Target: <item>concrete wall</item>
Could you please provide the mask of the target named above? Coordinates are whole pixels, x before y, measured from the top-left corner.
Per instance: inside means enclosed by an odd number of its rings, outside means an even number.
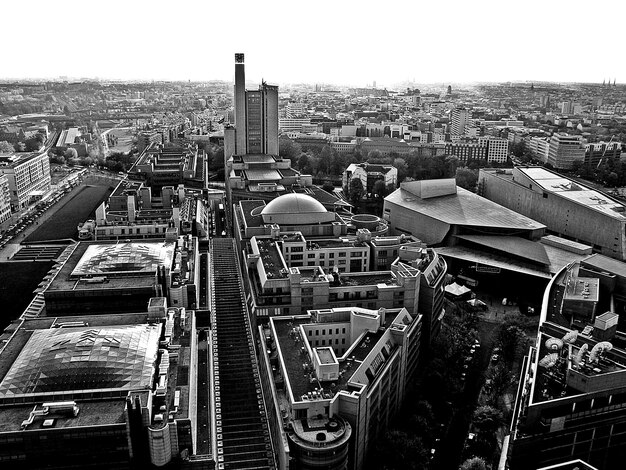
[[[594,246],[594,250],[612,258],[624,260],[626,256],[626,239],[624,235],[625,223],[600,212],[559,196],[553,193],[548,193],[536,187],[530,188],[531,182],[518,173],[514,173],[515,181],[496,174],[480,170],[479,181],[483,187],[483,196],[497,203],[546,225],[551,232]]]

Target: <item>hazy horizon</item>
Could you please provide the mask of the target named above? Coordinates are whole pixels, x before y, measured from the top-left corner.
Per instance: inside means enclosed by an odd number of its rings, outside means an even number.
[[[182,2],[137,0],[131,1],[112,0],[96,8],[77,0],[60,0],[56,2],[33,0],[29,16],[25,18],[22,5],[11,2],[5,6],[5,37],[12,38],[13,47],[5,48],[4,61],[0,76],[4,80],[80,78],[119,81],[174,81],[183,82],[234,81],[234,52],[245,52],[246,81],[285,84],[325,84],[360,87],[376,84],[377,88],[390,88],[402,83],[431,84],[465,84],[515,82],[597,83],[626,77],[626,63],[616,58],[622,38],[618,28],[609,26],[608,20],[626,11],[626,6],[610,0],[598,0],[592,10],[581,1],[570,1],[565,9],[562,4],[529,0],[522,4],[506,4],[491,0],[468,2],[457,0],[425,4],[401,0],[390,5],[369,1],[348,1],[304,6],[283,0],[272,0],[260,3],[247,0],[229,4],[192,0]]]

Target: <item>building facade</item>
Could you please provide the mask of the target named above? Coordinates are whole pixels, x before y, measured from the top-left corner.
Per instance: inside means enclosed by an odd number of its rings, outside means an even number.
[[[49,158],[46,152],[40,153],[36,152],[27,154],[16,154],[4,156],[0,156],[0,174],[4,174],[7,178],[10,192],[11,206],[11,211],[18,211],[27,207],[33,198],[40,197],[51,190],[51,176],[50,171]]]

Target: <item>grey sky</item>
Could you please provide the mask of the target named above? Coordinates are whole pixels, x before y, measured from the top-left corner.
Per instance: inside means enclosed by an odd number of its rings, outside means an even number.
[[[5,44],[0,77],[83,77],[188,80],[233,79],[233,53],[246,53],[246,74],[249,81],[327,83],[365,85],[375,80],[380,87],[412,79],[419,83],[444,82],[527,80],[576,81],[626,80],[626,62],[623,58],[624,33],[620,26],[626,6],[622,1],[597,0],[593,2],[540,0],[507,1],[477,0],[404,1],[311,1],[113,0],[103,2],[31,0],[27,3],[10,1],[3,5],[3,35]]]

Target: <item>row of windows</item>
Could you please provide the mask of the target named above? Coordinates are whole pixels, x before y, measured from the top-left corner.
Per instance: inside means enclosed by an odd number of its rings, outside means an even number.
[[[310,336],[314,335],[312,334],[314,330],[310,329],[308,333],[309,337]],[[343,334],[347,333],[346,332],[346,328],[344,326],[342,329],[341,327],[342,333]],[[320,330],[315,330],[315,335],[319,337],[320,331]],[[321,329],[322,335],[326,335],[326,329]],[[335,328],[335,334],[339,334],[339,328]],[[328,331],[329,334],[332,334],[332,329],[331,327]]]

